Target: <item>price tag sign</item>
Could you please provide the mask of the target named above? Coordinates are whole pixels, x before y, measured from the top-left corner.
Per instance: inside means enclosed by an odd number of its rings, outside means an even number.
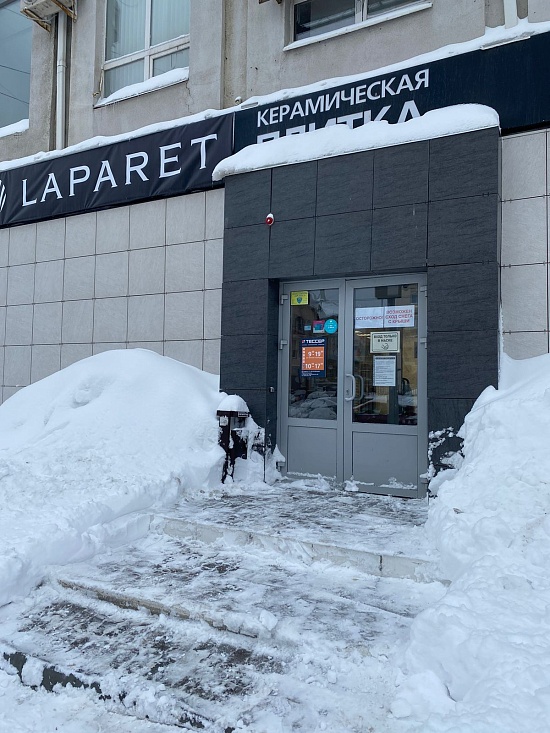
[[[301,339],[301,376],[306,377],[325,377],[326,373],[326,338]]]

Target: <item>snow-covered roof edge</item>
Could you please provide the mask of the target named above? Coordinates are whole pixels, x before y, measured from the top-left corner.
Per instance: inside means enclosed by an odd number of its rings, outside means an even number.
[[[218,181],[226,177],[255,170],[305,162],[318,159],[355,153],[367,150],[420,141],[475,131],[499,126],[499,114],[493,109],[484,105],[464,104],[433,110],[421,116],[402,123],[390,124],[386,121],[372,122],[352,130],[346,125],[336,125],[299,135],[292,135],[249,146],[220,162],[213,171],[213,180]]]
[[[99,147],[120,141],[132,139],[151,133],[239,111],[248,107],[266,104],[356,81],[377,76],[441,59],[470,52],[502,43],[518,41],[543,33],[550,32],[550,22],[533,23],[523,18],[514,28],[506,29],[503,25],[496,28],[487,28],[484,35],[466,42],[447,45],[435,50],[394,64],[347,76],[327,79],[301,87],[283,89],[266,95],[249,98],[241,104],[220,110],[208,109],[192,115],[149,125],[113,136],[100,136],[88,139],[63,149],[45,152],[39,152],[26,157],[7,161],[0,161],[0,171],[16,168],[43,160],[61,157],[69,154]]]
[[[250,97],[243,101],[237,110],[273,103],[331,88],[399,71],[451,57],[458,56],[480,50],[487,50],[495,46],[526,40],[533,36],[550,32],[550,21],[538,22],[531,22],[526,18],[519,20],[517,25],[511,28],[500,26],[494,28],[486,27],[484,35],[475,38],[468,41],[450,44],[389,65],[350,75],[326,79],[299,87],[283,89],[264,95]]]

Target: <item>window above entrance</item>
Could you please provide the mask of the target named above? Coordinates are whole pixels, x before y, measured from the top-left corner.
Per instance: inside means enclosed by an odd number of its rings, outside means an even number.
[[[31,51],[32,22],[19,12],[19,0],[4,2],[0,1],[0,128],[6,127],[25,119],[29,118],[30,73]]]
[[[106,31],[103,96],[107,97],[119,89],[138,83],[172,70],[189,67],[190,17],[190,0],[107,0]]]
[[[393,17],[394,12],[406,7],[426,6],[426,3],[418,0],[292,0],[292,32],[291,41],[300,41],[375,19],[383,20],[384,16]]]

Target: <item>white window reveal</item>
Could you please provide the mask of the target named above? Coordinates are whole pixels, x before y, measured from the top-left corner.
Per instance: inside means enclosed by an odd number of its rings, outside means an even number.
[[[190,0],[107,0],[106,31],[103,96],[107,97],[121,88],[144,81],[174,69],[185,68],[189,65]]]
[[[418,0],[293,0],[293,41],[298,41],[306,39],[360,23],[375,17],[390,13],[404,7],[418,4]]]

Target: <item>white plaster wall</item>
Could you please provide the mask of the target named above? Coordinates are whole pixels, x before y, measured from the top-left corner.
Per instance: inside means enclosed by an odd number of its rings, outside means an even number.
[[[541,22],[550,20],[550,2],[547,0],[529,0],[528,13],[529,21],[534,22]]]
[[[232,106],[238,96],[243,98],[348,74],[358,74],[409,58],[448,44],[482,36],[485,26],[501,23],[503,0],[433,0],[434,7],[365,28],[359,28],[338,37],[317,41],[305,47],[283,50],[288,42],[289,0],[282,3],[233,0],[191,0],[190,77],[188,81],[102,107],[94,107],[99,98],[104,39],[105,0],[87,0],[79,4],[77,22],[71,25],[72,43],[69,78],[68,144],[73,144],[94,136],[124,133],[152,123],[178,118],[208,109]],[[55,32],[49,33],[36,25],[33,38],[30,127],[29,132],[0,138],[0,160],[8,160],[52,148],[53,102],[55,88]],[[547,20],[549,3],[545,0],[530,0],[529,11],[533,20]],[[520,10],[527,0],[518,0]]]
[[[549,352],[549,206],[550,184],[548,172],[548,147],[550,143],[549,130],[536,131],[502,138],[502,217],[501,286],[503,340],[505,353],[517,359],[527,358]]]
[[[483,35],[485,28],[485,0],[433,0],[433,7],[417,12],[324,40],[320,40],[302,47],[284,50],[289,41],[289,17],[291,2],[239,3],[247,8],[247,14],[241,21],[247,25],[247,53],[246,78],[241,79],[241,88],[232,90],[233,98],[238,95],[245,97],[310,83],[329,78],[369,71],[436,49],[447,44],[465,41]],[[230,4],[236,5],[240,0],[231,0]],[[492,0],[499,3],[503,0]]]
[[[141,347],[150,349],[213,373],[219,373],[223,218],[223,189],[31,224],[0,231],[0,368],[2,399],[6,399],[21,387],[36,381],[80,359],[108,349]]]

